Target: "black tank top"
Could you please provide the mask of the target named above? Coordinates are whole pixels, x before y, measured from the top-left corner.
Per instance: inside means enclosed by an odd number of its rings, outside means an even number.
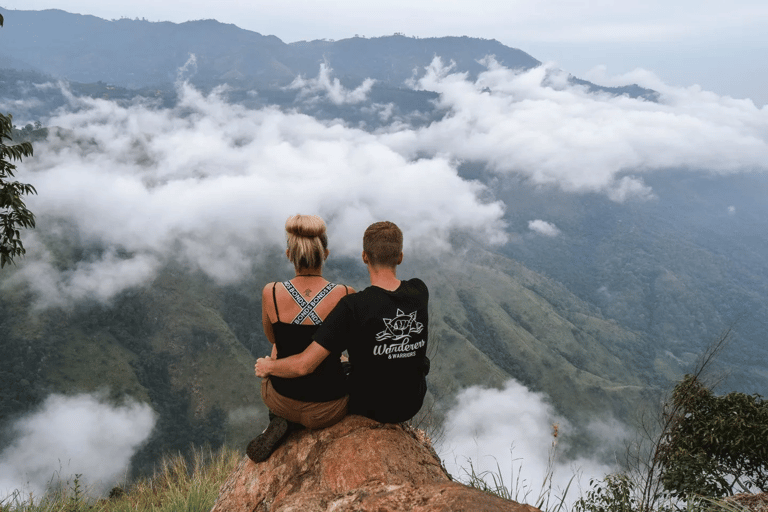
[[[288,280],[282,284],[302,309],[290,323],[280,321],[275,294],[276,282],[273,286],[273,299],[278,321],[272,324],[277,349],[278,359],[301,353],[312,343],[314,334],[322,321],[315,312],[315,308],[337,285],[330,283],[308,303]],[[293,378],[270,377],[274,389],[283,396],[306,402],[325,402],[339,399],[347,394],[339,354],[330,353],[312,373],[301,377]],[[308,316],[312,322],[312,325],[302,323]]]

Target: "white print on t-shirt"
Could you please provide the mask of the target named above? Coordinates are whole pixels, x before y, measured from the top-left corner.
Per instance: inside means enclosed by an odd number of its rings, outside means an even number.
[[[423,324],[416,321],[416,311],[407,315],[398,309],[396,317],[391,319],[383,318],[386,329],[376,335],[377,341],[392,340],[399,343],[374,345],[373,354],[377,356],[387,355],[389,359],[412,357],[416,354],[415,350],[425,345],[425,340],[421,340],[414,343],[410,343],[410,339],[411,335],[421,333],[423,329]]]
[[[405,314],[402,310],[398,309],[395,318],[388,319],[386,318],[383,319],[386,329],[376,335],[376,340],[381,341],[389,339],[396,341],[407,340],[413,334],[421,333],[423,329],[423,324],[416,321],[417,310],[409,314]]]
[[[416,355],[416,349],[423,347],[426,343],[426,340],[421,340],[414,343],[408,343],[409,339],[405,339],[402,343],[388,345],[386,344],[376,345],[373,350],[373,354],[377,356],[388,355],[388,359],[397,358],[401,358],[412,357]]]

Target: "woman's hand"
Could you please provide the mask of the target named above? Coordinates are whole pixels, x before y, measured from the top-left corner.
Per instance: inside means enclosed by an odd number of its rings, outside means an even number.
[[[256,376],[261,378],[265,378],[270,376],[273,363],[273,359],[269,356],[257,359],[255,366],[255,372]]]

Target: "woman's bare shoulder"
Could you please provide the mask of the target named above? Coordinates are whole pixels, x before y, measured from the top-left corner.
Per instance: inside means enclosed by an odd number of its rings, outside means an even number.
[[[345,295],[356,293],[355,289],[353,287],[346,285],[342,283],[337,283],[335,290],[340,290],[344,296]]]
[[[262,293],[263,296],[271,295],[272,291],[275,287],[277,283],[278,282],[268,282],[264,287]]]

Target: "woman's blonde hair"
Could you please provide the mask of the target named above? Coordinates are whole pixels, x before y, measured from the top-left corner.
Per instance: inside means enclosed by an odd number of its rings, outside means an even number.
[[[295,215],[288,218],[285,225],[288,253],[288,257],[297,269],[312,269],[321,267],[325,259],[327,244],[326,225],[320,217],[315,215]]]

